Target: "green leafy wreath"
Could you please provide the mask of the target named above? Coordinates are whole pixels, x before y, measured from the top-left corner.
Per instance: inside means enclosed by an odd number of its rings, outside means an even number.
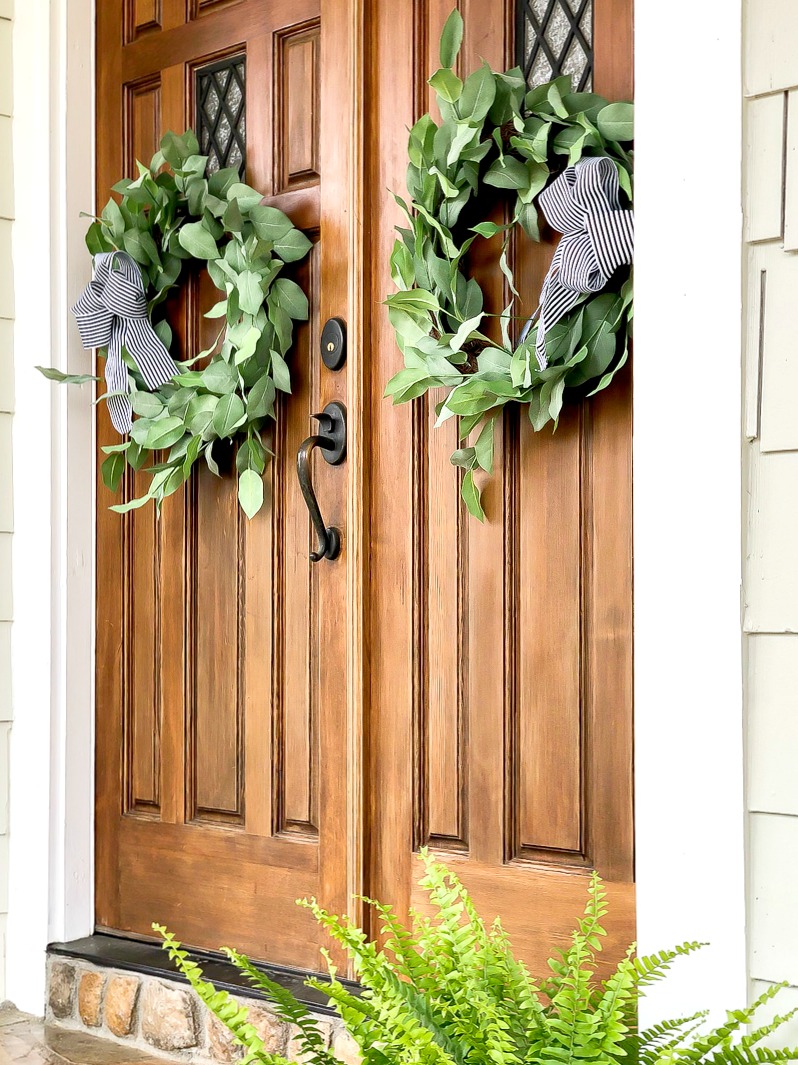
[[[87,232],[86,243],[93,256],[122,251],[138,264],[146,298],[148,317],[166,350],[175,347],[172,331],[163,313],[163,303],[184,277],[184,268],[192,260],[200,261],[223,296],[204,316],[222,323],[212,347],[176,363],[174,376],[157,387],[148,387],[137,362],[129,350],[121,349],[128,380],[121,392],[107,391],[102,400],[125,394],[136,416],[127,441],[103,447],[102,479],[110,491],[117,492],[126,464],[138,471],[152,455],[151,478],[147,494],[110,508],[122,513],[154,500],[157,506],[186,481],[201,458],[216,475],[234,437],[240,440],[235,454],[239,503],[249,518],[260,510],[264,500],[263,473],[271,453],[264,439],[270,419],[275,419],[276,391],[291,392],[290,375],[286,357],[292,343],[294,322],[308,318],[308,300],[297,282],[282,276],[284,265],[304,258],[312,244],[281,210],[262,204],[262,194],[242,182],[236,169],[224,168],[206,177],[207,156],[200,155],[196,138],[190,130],[181,136],[167,132],[149,166],[138,163],[139,175],[112,186],[121,201],[111,198]],[[88,375],[71,375],[40,367],[49,379],[74,383],[99,379]],[[204,369],[192,368],[207,358]]]
[[[464,470],[460,492],[471,514],[485,520],[474,470],[492,473],[494,428],[503,407],[510,402],[526,403],[530,422],[537,432],[550,422],[555,426],[567,398],[580,399],[604,389],[627,360],[632,317],[631,266],[620,265],[599,292],[581,292],[572,308],[538,340],[540,318],[514,314],[517,292],[510,263],[510,235],[519,226],[530,239],[540,241],[538,198],[557,175],[585,158],[600,157],[611,161],[610,173],[622,199],[617,206],[631,206],[633,105],[609,102],[593,93],[575,92],[567,75],[528,91],[521,68],[497,74],[486,63],[462,81],[453,70],[463,38],[463,18],[454,10],[445,24],[440,43],[441,67],[428,81],[436,93],[441,123],[426,114],[410,130],[407,181],[410,202],[395,197],[409,223],[401,229],[390,259],[392,278],[398,290],[385,300],[406,367],[389,381],[385,394],[402,404],[440,386],[449,390],[437,406],[438,424],[457,415],[462,446],[452,456],[451,462]],[[468,274],[468,253],[474,241],[502,236],[499,260],[509,299],[499,318],[501,341],[480,330],[487,315],[480,283]],[[496,200],[482,201],[478,196],[487,185],[515,196],[510,222],[477,221],[496,208]],[[536,347],[545,349],[545,357],[535,361]]]

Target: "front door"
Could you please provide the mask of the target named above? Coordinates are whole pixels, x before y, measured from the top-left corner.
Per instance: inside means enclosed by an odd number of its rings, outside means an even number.
[[[562,420],[556,435],[534,434],[517,411],[506,416],[483,527],[460,506],[451,435],[433,428],[431,403],[392,407],[381,394],[401,361],[381,301],[391,288],[387,261],[398,211],[386,190],[403,188],[407,127],[430,105],[426,85],[449,4],[430,0],[118,0],[98,5],[97,196],[151,155],[162,132],[194,126],[205,149],[245,169],[246,179],[309,234],[315,245],[300,278],[310,295],[311,319],[291,354],[293,393],[281,409],[264,510],[248,523],[237,507],[235,481],[202,472],[156,516],[147,507],[121,517],[106,510],[106,490],[97,488],[97,927],[146,936],[154,919],[169,924],[185,942],[212,949],[225,942],[273,962],[318,969],[321,938],[295,898],[315,893],[328,907],[359,913],[350,896],[362,890],[403,907],[416,902],[414,852],[427,843],[460,871],[488,917],[499,912],[533,966],[551,940],[561,940],[583,901],[588,871],[596,866],[613,887],[615,946],[633,939],[631,767],[630,400],[627,380]],[[539,4],[512,0],[464,0],[466,36],[461,63],[512,66],[516,48],[543,78],[562,53],[597,90],[617,99],[631,94],[630,0],[594,0],[593,6],[555,0],[541,28]],[[348,458],[339,468],[315,459],[314,477],[324,517],[344,533],[338,560],[310,563],[311,529],[295,474],[297,448],[313,430],[310,416],[334,398],[348,406]],[[211,293],[198,277],[171,312],[185,352],[201,350]],[[347,363],[339,372],[325,369],[319,354],[320,326],[332,315],[347,321]],[[515,269],[534,303],[551,249],[518,243]],[[476,265],[501,304],[501,272],[488,261]],[[100,409],[97,440],[107,444],[114,434]]]

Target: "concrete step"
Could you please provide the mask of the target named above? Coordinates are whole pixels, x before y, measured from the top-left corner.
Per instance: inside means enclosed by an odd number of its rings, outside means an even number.
[[[0,1065],[85,1065],[164,1065],[164,1060],[136,1049],[78,1031],[72,1031],[46,1025],[42,1019],[18,1011],[7,1003],[0,1007]]]

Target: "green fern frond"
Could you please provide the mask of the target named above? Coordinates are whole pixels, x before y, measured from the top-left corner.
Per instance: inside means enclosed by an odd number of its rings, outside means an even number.
[[[686,942],[671,949],[645,956],[636,956],[633,961],[637,976],[636,982],[637,987],[641,989],[665,978],[675,960],[681,957],[685,957],[705,947],[707,943],[695,942]]]
[[[311,1059],[324,1065],[339,1065],[336,1058],[326,1046],[315,1019],[304,1005],[300,1003],[292,993],[254,966],[248,957],[230,948],[223,948],[228,958],[247,978],[251,984],[263,993],[282,1019],[294,1024],[298,1030],[297,1039],[303,1052]]]
[[[209,982],[204,980],[201,967],[193,961],[182,945],[164,926],[153,924],[151,928],[163,938],[162,947],[203,1003],[232,1034],[237,1044],[243,1046],[247,1052],[241,1065],[257,1062],[261,1065],[288,1065],[287,1059],[280,1055],[268,1052],[254,1027],[248,1021],[248,1010],[223,990],[218,990]]]
[[[733,1046],[715,1054],[706,1059],[706,1065],[766,1065],[766,1063],[777,1063],[798,1060],[798,1049],[790,1050],[775,1050],[764,1048],[744,1048],[740,1046]]]
[[[442,1065],[453,1061],[460,1065],[465,1065],[466,1052],[453,1041],[442,1027],[438,1025],[425,1000],[407,983],[400,980],[384,956],[348,918],[332,915],[320,907],[315,899],[302,901],[313,913],[319,923],[347,950],[362,981],[372,991],[375,1007],[385,1022],[390,1023],[401,1034],[402,1042],[416,1041],[430,1062]]]

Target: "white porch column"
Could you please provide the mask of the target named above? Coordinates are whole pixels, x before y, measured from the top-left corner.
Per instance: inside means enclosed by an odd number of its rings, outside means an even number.
[[[93,786],[93,473],[92,412],[85,395],[53,387],[34,370],[36,364],[87,370],[91,362],[68,327],[68,309],[89,276],[89,260],[81,244],[87,221],[78,215],[93,208],[93,4],[82,0],[24,0],[16,5],[14,32],[16,218],[14,237],[16,411],[14,421],[14,514],[12,676],[14,721],[11,734],[10,813],[10,871],[6,993],[20,1008],[41,1013],[44,1000],[44,953],[47,941],[87,934],[93,927],[92,856]]]
[[[636,820],[639,938],[644,952],[688,939],[707,940],[712,946],[694,959],[682,962],[644,1005],[644,1020],[665,1014],[677,1016],[705,1006],[719,1012],[746,1002],[743,746],[740,603],[741,545],[741,59],[741,0],[674,0],[669,5],[636,3],[636,293],[634,379],[635,692]]]

